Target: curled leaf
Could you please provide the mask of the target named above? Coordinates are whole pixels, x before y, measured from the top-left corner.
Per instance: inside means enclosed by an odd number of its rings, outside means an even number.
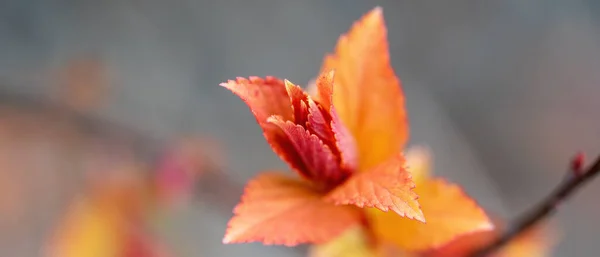
[[[243,78],[237,78],[237,80],[231,80],[220,85],[228,89],[237,95],[249,106],[257,121],[263,130],[265,138],[277,155],[289,164],[291,168],[301,175],[306,177],[305,167],[301,157],[297,152],[288,150],[294,147],[288,137],[280,128],[266,121],[271,116],[276,115],[287,121],[294,121],[294,115],[290,99],[284,81],[278,79],[274,77],[267,77],[263,79],[256,77],[251,77],[247,79]]]
[[[308,97],[305,93],[300,87],[295,85],[286,79],[284,82],[286,89],[288,95],[290,99],[291,105],[294,115],[293,121],[297,124],[301,125],[305,125],[307,121],[308,113]]]
[[[288,137],[293,147],[293,151],[298,152],[306,168],[307,175],[312,181],[329,185],[335,185],[347,177],[349,173],[341,168],[330,148],[323,143],[316,135],[312,134],[301,126],[288,121],[283,121],[280,117],[274,116],[269,119],[269,121],[279,127]]]
[[[361,207],[373,207],[386,212],[390,210],[401,216],[424,222],[425,219],[417,201],[418,196],[413,191],[415,184],[411,179],[410,174],[404,167],[404,159],[400,154],[367,171],[355,174],[344,183],[327,195],[326,199],[338,205],[351,204]]]
[[[248,183],[241,201],[234,210],[234,217],[230,220],[223,243],[261,242],[267,244],[280,244],[290,246],[305,243],[324,243],[339,235],[351,226],[356,225],[360,222],[360,213],[354,208],[347,206],[335,206],[325,202],[320,195],[308,182],[292,179],[278,173],[264,173]]]

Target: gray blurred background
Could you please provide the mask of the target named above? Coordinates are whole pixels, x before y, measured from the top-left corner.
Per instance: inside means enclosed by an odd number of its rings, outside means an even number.
[[[339,35],[347,30],[353,22],[377,5],[382,6],[388,27],[392,62],[403,82],[411,125],[411,145],[426,145],[433,151],[436,173],[461,184],[490,211],[502,217],[514,217],[546,194],[561,178],[571,157],[579,149],[592,158],[600,152],[600,71],[600,1],[553,1],[531,0],[480,1],[466,0],[444,1],[267,1],[135,0],[115,1],[2,0],[0,4],[0,104],[10,107],[23,106],[36,122],[42,120],[35,112],[48,111],[44,105],[30,108],[28,100],[14,100],[14,95],[40,103],[60,103],[60,96],[46,72],[61,67],[70,59],[88,55],[101,59],[111,70],[110,88],[102,104],[86,114],[160,143],[187,134],[202,134],[220,142],[228,160],[226,165],[233,184],[240,185],[263,169],[287,168],[270,150],[247,107],[235,96],[217,84],[237,76],[274,75],[304,85],[317,74],[324,53],[332,50]],[[11,194],[25,204],[13,222],[3,222],[0,234],[0,256],[40,256],[40,249],[65,205],[77,190],[76,168],[67,172],[60,166],[70,162],[47,145],[30,148],[42,156],[34,160],[44,163],[28,169],[0,170],[9,180],[18,178],[28,197]],[[172,214],[161,228],[161,234],[178,256],[303,256],[303,250],[257,245],[221,245],[221,239],[231,210],[241,189],[233,191],[234,199],[216,208],[215,201],[196,200],[190,207]],[[568,203],[558,215],[561,239],[554,256],[593,256],[598,250],[597,239],[600,235],[597,180]],[[38,128],[52,127],[43,123]]]

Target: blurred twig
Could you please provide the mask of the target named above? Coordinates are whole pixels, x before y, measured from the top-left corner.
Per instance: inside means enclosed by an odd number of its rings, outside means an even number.
[[[513,239],[520,235],[555,213],[562,203],[575,193],[579,189],[594,178],[600,173],[600,155],[596,160],[587,170],[580,170],[582,159],[578,156],[575,160],[571,172],[569,172],[567,178],[544,200],[528,212],[515,222],[502,234],[493,241],[468,255],[470,257],[485,257],[499,250]]]
[[[65,105],[45,99],[26,94],[10,92],[0,87],[0,107],[6,107],[19,111],[29,112],[48,117],[53,121],[62,121],[70,123],[89,136],[99,138],[131,147],[137,157],[151,165],[156,165],[164,151],[168,147],[168,143],[148,136],[140,132],[117,123],[112,122],[90,113],[82,113]],[[237,183],[231,179],[222,164],[208,160],[207,170],[200,181],[195,196],[216,206],[222,208],[222,212],[230,212],[232,207],[239,200],[239,196],[243,190],[243,186]]]

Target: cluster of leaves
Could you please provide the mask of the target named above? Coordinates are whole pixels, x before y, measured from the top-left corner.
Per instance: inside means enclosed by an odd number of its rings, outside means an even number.
[[[299,177],[273,172],[262,173],[248,183],[241,201],[234,209],[234,217],[230,220],[223,243],[258,242],[291,246],[304,243],[313,244],[311,255],[315,257],[350,256],[461,256],[493,239],[499,230],[481,207],[458,186],[444,179],[429,176],[429,156],[421,150],[410,151],[406,160],[403,152],[409,133],[407,118],[401,84],[390,63],[386,29],[381,8],[375,8],[354,24],[348,33],[340,37],[334,52],[326,56],[319,75],[307,91],[289,81],[271,77],[239,78],[220,84],[238,96],[249,106],[272,149]],[[537,230],[515,241],[497,256],[541,256],[544,252],[543,241],[537,239]]]

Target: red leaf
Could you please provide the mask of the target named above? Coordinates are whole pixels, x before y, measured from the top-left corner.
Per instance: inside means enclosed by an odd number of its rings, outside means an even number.
[[[277,115],[281,116],[286,120],[293,120],[293,115],[291,105],[284,82],[274,77],[268,76],[264,79],[257,77],[250,77],[247,79],[238,77],[235,81],[231,80],[225,83],[221,83],[220,85],[228,89],[240,97],[250,108],[259,123],[265,123],[267,118],[273,115]]]
[[[315,83],[318,90],[318,98],[322,106],[329,112],[330,118],[330,125],[335,141],[335,148],[339,149],[341,162],[343,167],[354,171],[358,166],[358,151],[355,139],[346,126],[344,125],[339,117],[335,108],[332,104],[332,99],[334,79],[334,71],[330,71],[328,72],[324,72],[317,78]]]
[[[268,121],[279,127],[288,137],[294,147],[294,151],[299,153],[307,169],[306,170],[308,176],[312,181],[326,185],[334,185],[340,182],[349,175],[348,171],[341,169],[337,161],[335,156],[329,147],[324,144],[316,135],[312,134],[301,126],[287,120],[287,122],[276,116],[272,116]]]
[[[337,151],[337,146],[335,145],[333,133],[330,124],[331,118],[329,114],[319,105],[310,98],[308,101],[309,108],[308,109],[308,121],[306,126],[309,130],[320,138],[326,144]]]
[[[404,167],[405,160],[400,154],[367,171],[355,174],[343,184],[328,194],[326,199],[338,205],[349,204],[353,204],[359,207],[374,207],[383,211],[391,210],[402,216],[418,220],[424,222],[425,220],[422,212],[417,201],[418,196],[413,191],[415,185],[411,178],[410,174]]]
[[[274,173],[264,173],[248,183],[241,201],[234,210],[235,216],[230,220],[226,234],[222,242],[226,243],[261,242],[265,244],[280,244],[291,246],[303,243],[323,243],[339,235],[350,227],[360,222],[360,213],[354,208],[347,206],[334,206],[322,200],[322,196],[306,182],[289,178],[283,175]]]
[[[337,149],[340,151],[341,158],[341,162],[343,167],[351,170],[356,170],[358,167],[358,163],[359,159],[357,146],[356,141],[353,136],[348,129],[344,125],[337,114],[333,105],[331,109],[331,114],[332,118],[331,125],[335,140]]]
[[[291,102],[291,107],[293,111],[294,115],[293,121],[297,124],[301,125],[305,125],[307,121],[308,112],[308,106],[307,101],[308,97],[301,88],[295,85],[289,81],[285,79],[284,83]]]
[[[236,81],[231,80],[220,85],[228,89],[237,95],[248,105],[262,129],[265,137],[267,141],[278,156],[289,164],[291,168],[301,175],[306,177],[309,175],[305,173],[306,168],[301,157],[297,152],[288,149],[295,149],[287,135],[279,128],[271,123],[266,122],[268,118],[273,115],[279,115],[283,120],[290,121],[294,120],[294,116],[291,101],[283,81],[273,77],[267,77],[263,79],[256,77],[251,77],[248,79],[238,77]]]

